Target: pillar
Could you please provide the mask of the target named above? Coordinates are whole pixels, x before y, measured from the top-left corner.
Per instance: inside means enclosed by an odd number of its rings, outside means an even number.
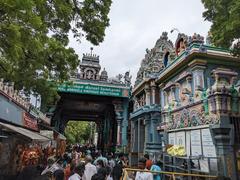
[[[102,144],[102,127],[101,120],[100,119],[96,121],[97,128],[96,126],[98,136],[96,137],[98,137],[97,141],[97,145],[99,149]]]
[[[151,84],[152,98],[152,104],[156,104],[156,86],[155,81],[152,81]]]
[[[115,112],[115,116],[117,125],[117,146],[121,146],[121,140],[122,142],[121,138],[122,140],[121,132],[123,117],[123,102],[119,100],[118,101],[114,101],[113,103]]]
[[[237,178],[237,174],[236,161],[233,147],[234,141],[233,129],[234,129],[233,125],[229,124],[216,124],[218,125],[213,125],[210,127],[211,129],[214,144],[216,148],[216,153],[218,158],[219,157],[220,158],[218,162],[219,173],[221,173],[218,175],[228,177],[234,180],[238,179]]]
[[[134,152],[137,152],[138,148],[138,118],[135,122],[134,120]]]
[[[147,148],[147,144],[149,141],[149,136],[150,132],[149,131],[150,127],[149,129],[150,123],[150,115],[145,115],[144,123],[145,127],[145,131],[144,146],[144,152],[145,152]]]
[[[152,131],[153,129],[153,143],[159,143],[158,140],[158,132],[157,131],[158,121],[160,118],[160,113],[156,113],[158,112],[151,114],[151,121],[153,126]]]
[[[134,148],[135,138],[135,129],[134,125],[135,125],[133,120],[129,123],[131,123],[131,132],[130,130],[131,134],[130,132],[131,136],[130,142],[131,142],[130,146],[131,152],[134,152]]]
[[[138,137],[137,144],[138,148],[137,149],[138,154],[140,152],[140,140],[141,142],[140,134],[140,130],[141,120],[139,117],[137,124]],[[138,156],[138,158],[140,158],[139,155]]]
[[[121,144],[121,126],[123,117],[119,114],[118,114],[116,118],[117,124],[117,145],[120,146]]]
[[[151,101],[151,97],[150,94],[151,96],[150,89],[149,85],[145,85],[145,91],[146,97],[145,101],[147,106],[149,106]]]
[[[191,102],[192,100],[192,78],[193,77],[189,76],[186,78],[187,84],[187,88],[188,92],[187,92],[189,97],[188,101]]]

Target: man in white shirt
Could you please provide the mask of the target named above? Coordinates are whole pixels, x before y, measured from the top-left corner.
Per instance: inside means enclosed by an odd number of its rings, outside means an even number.
[[[74,170],[75,173],[67,179],[70,180],[83,180],[84,175],[85,165],[83,162],[80,162],[78,166],[77,164],[77,166]]]
[[[78,173],[74,173],[73,175],[68,178],[68,180],[82,180],[79,174]]]
[[[84,173],[83,180],[91,180],[92,176],[97,173],[97,169],[95,165],[91,164],[92,160],[92,158],[89,154],[87,157],[86,155],[85,162],[86,162],[85,169]]]
[[[153,174],[149,172],[142,172],[138,171],[136,174],[135,180],[153,180]],[[138,162],[138,165],[139,169],[146,170],[147,170],[146,165],[146,159],[144,158],[140,158]]]

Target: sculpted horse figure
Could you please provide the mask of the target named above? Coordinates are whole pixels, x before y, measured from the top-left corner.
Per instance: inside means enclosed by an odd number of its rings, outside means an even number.
[[[123,83],[121,79],[123,78],[123,75],[122,74],[118,74],[116,77],[110,78],[109,77],[109,82],[115,84]]]

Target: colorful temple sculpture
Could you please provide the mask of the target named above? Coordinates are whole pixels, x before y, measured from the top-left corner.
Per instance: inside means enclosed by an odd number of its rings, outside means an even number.
[[[63,133],[68,121],[72,120],[75,121],[86,121],[95,122],[97,131],[97,144],[98,148],[107,151],[114,151],[117,147],[120,150],[126,151],[127,143],[128,113],[128,106],[130,94],[131,78],[130,73],[126,72],[124,75],[120,74],[110,79],[105,68],[101,71],[101,65],[100,67],[99,56],[92,53],[84,54],[80,63],[79,70],[71,77],[71,83],[66,83],[58,86],[58,94],[60,95],[60,99],[57,103],[52,119],[52,125],[59,131]]]
[[[232,56],[229,50],[219,48],[204,44],[204,38],[198,34],[189,37],[183,34],[179,34],[174,48],[171,43],[167,38],[167,34],[163,33],[153,49],[148,53],[142,61],[133,92],[134,109],[130,116],[132,137],[131,136],[132,162],[134,163],[138,157],[145,153],[152,155],[160,154],[164,152],[167,146],[172,145],[179,145],[185,147],[185,157],[197,157],[203,159],[202,164],[208,165],[207,172],[214,171],[218,174],[235,179],[239,176],[238,172],[240,167],[237,167],[237,160],[239,159],[240,145],[240,110],[239,105],[240,101],[240,59]]]

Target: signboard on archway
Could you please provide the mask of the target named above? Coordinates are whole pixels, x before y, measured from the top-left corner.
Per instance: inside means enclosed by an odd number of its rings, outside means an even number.
[[[95,95],[106,96],[123,97],[129,97],[130,93],[129,88],[117,87],[104,86],[89,84],[82,84],[75,83],[68,85],[69,84],[65,84],[58,86],[58,91],[60,92],[71,93],[86,94]]]

